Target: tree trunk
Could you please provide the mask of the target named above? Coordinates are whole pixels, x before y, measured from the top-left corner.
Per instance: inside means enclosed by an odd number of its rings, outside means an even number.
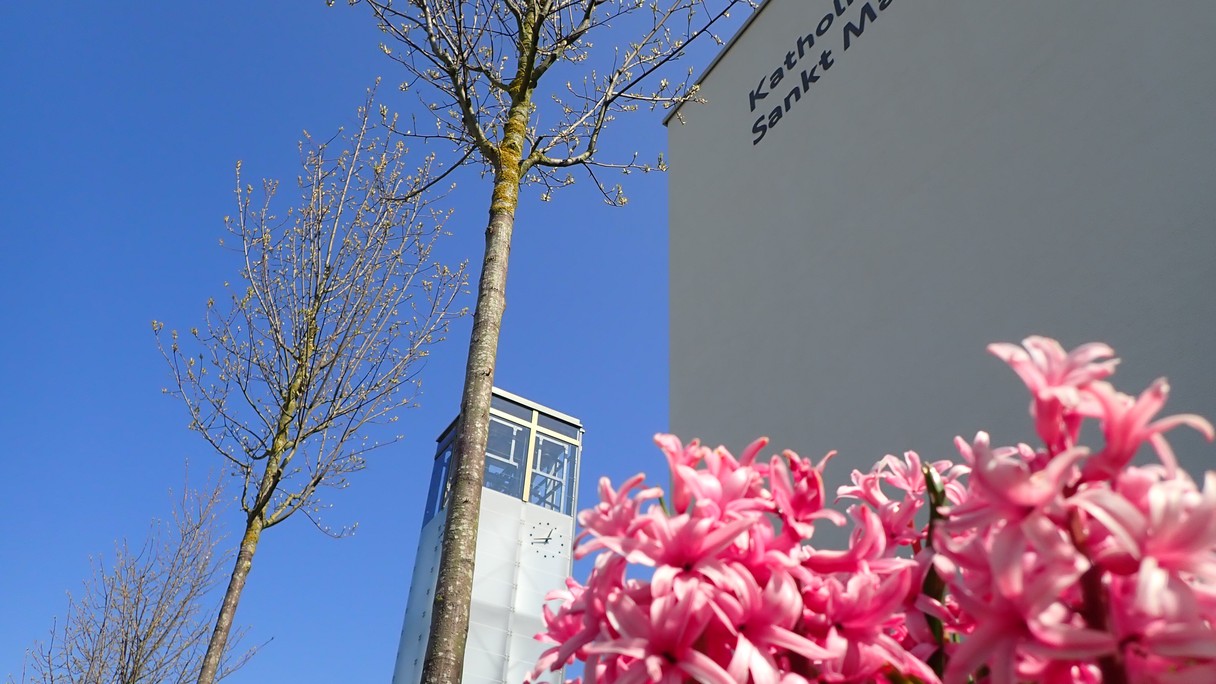
[[[306,327],[300,358],[293,372],[284,402],[280,408],[273,440],[266,456],[256,498],[248,508],[247,523],[238,554],[201,667],[196,684],[214,684],[232,627],[237,607],[252,565],[252,560],[267,521],[265,513],[282,478],[282,463],[291,443],[289,434],[301,400],[306,391],[315,343],[318,305],[315,301],[306,314]]]
[[[505,295],[509,254],[520,185],[520,166],[529,110],[526,99],[511,107],[498,153],[482,268],[474,314],[458,427],[453,454],[453,473],[432,614],[430,632],[421,681],[425,684],[460,684],[469,624],[478,525],[491,401],[501,324],[506,302]]]
[[[237,606],[252,565],[252,560],[258,544],[263,527],[263,523],[260,515],[251,515],[248,520],[234,567],[223,599],[218,617],[198,677],[198,684],[214,684],[232,627]]]

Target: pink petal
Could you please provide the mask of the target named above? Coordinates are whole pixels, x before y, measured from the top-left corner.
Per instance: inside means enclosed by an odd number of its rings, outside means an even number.
[[[705,684],[737,684],[723,668],[706,655],[697,651],[690,650],[684,654],[683,658],[679,664],[680,669],[694,677],[696,681]]]
[[[1141,512],[1124,497],[1112,491],[1104,489],[1090,489],[1073,497],[1071,501],[1100,523],[1115,539],[1124,550],[1134,558],[1139,558],[1141,554],[1141,540],[1147,532],[1147,522]]]
[[[769,437],[760,437],[747,446],[743,451],[739,460],[742,465],[751,465],[762,449],[768,445],[769,441]]]
[[[1201,416],[1194,414],[1177,414],[1156,421],[1148,426],[1149,430],[1155,432],[1165,432],[1183,425],[1190,427],[1199,432],[1209,441],[1216,439],[1216,432],[1210,422]]]

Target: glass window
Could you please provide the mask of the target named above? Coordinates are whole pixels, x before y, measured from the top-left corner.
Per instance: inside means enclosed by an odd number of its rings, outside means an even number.
[[[520,499],[523,492],[523,471],[529,431],[526,428],[492,416],[490,421],[486,456],[484,486]]]
[[[573,488],[571,480],[571,467],[574,461],[576,446],[537,433],[533,459],[529,498],[529,502],[566,514],[570,514],[573,500]]]
[[[518,418],[526,422],[531,422],[533,413],[531,409],[502,397],[496,395],[492,396],[491,407]]]
[[[572,438],[577,440],[579,433],[579,428],[575,426],[550,416],[548,416],[543,413],[538,413],[538,425],[555,432]]]
[[[448,473],[452,450],[450,441],[441,446],[442,450],[435,458],[424,516],[423,525],[428,522],[447,504]]]

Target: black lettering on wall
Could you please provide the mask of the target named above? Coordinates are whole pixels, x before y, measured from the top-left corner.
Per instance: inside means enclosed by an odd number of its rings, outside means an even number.
[[[830,28],[834,20],[836,15],[828,13],[819,22],[816,29],[816,35],[822,37]]]
[[[754,114],[760,111],[751,128],[753,145],[759,144],[782,120],[810,89],[811,85],[818,82],[838,61],[832,39],[826,35],[836,27],[840,27],[842,51],[852,47],[853,39],[861,37],[870,26],[877,21],[878,14],[889,7],[893,0],[857,0],[858,9],[855,15],[851,10],[856,0],[831,0],[829,11],[821,17],[812,30],[795,35],[795,48],[778,55],[777,66],[768,75],[760,77],[755,86],[748,94],[749,111]],[[777,96],[773,104],[764,103],[771,93]],[[790,85],[782,85],[788,75],[791,81]],[[835,23],[839,17],[844,25]],[[845,13],[850,13],[852,18],[845,18]],[[793,0],[800,3],[808,0]]]
[[[820,77],[815,73],[819,65],[815,65],[809,70],[802,70],[801,77],[802,88],[804,92],[814,83],[818,81]]]
[[[769,85],[771,89],[776,89],[783,79],[784,75],[783,69],[777,68],[770,77]]]
[[[749,97],[750,111],[755,111],[756,109],[758,100],[764,99],[768,96],[768,92],[764,91],[764,79],[761,77],[756,89],[749,92]]]
[[[780,121],[783,115],[783,108],[779,106],[773,108],[768,117],[768,124],[769,128],[775,127]]]
[[[876,21],[877,15],[871,4],[868,1],[862,8],[858,21],[856,25],[852,22],[847,23],[843,32],[843,46],[845,50],[849,49],[852,37],[860,37],[865,29],[867,20],[871,22]]]
[[[799,58],[803,57],[807,51],[808,51],[814,46],[815,40],[815,35],[811,34],[807,34],[807,35],[800,37],[797,42],[797,49]]]
[[[765,122],[765,117],[761,116],[753,123],[752,132],[758,136],[753,139],[752,144],[757,145],[764,137],[767,132],[768,128]]]
[[[801,98],[802,90],[798,87],[791,89],[784,99],[784,108],[787,113],[790,110],[792,103],[796,102]]]

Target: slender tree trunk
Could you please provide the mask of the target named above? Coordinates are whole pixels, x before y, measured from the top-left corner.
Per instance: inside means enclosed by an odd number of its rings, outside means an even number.
[[[511,107],[498,153],[483,262],[474,314],[461,406],[461,415],[453,455],[453,473],[432,614],[431,628],[421,681],[425,684],[459,684],[462,678],[469,619],[489,417],[501,323],[506,304],[505,293],[509,255],[520,184],[520,165],[529,111],[528,101],[524,99]]]
[[[290,431],[308,382],[317,331],[318,302],[314,302],[306,314],[306,325],[301,352],[277,419],[274,437],[266,456],[256,498],[248,510],[246,527],[237,557],[201,667],[196,684],[214,684],[231,631],[235,615],[262,532],[267,524],[266,512],[282,476],[283,460],[291,444]]]
[[[252,560],[258,544],[263,527],[261,516],[255,515],[249,517],[231,577],[223,598],[216,625],[203,660],[198,679],[198,684],[212,684],[216,679],[222,656],[225,650],[232,627],[236,609],[252,565]]]

